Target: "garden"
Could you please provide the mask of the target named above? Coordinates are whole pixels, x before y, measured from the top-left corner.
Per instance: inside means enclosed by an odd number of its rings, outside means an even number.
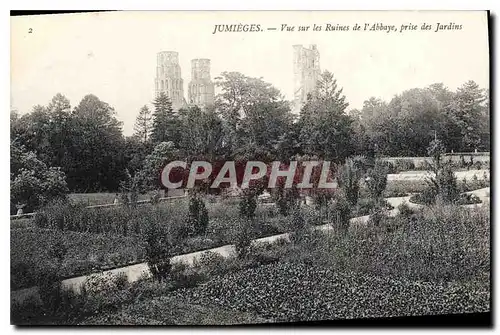
[[[38,295],[12,303],[12,323],[19,324],[227,324],[306,321],[336,319],[476,312],[489,311],[490,231],[489,206],[463,208],[462,192],[490,185],[486,180],[467,181],[467,188],[462,187],[447,164],[436,166],[436,177],[429,177],[420,189],[409,183],[387,182],[387,167],[378,160],[373,165],[360,157],[347,160],[338,171],[339,190],[334,193],[320,192],[308,195],[315,201],[307,205],[297,189],[270,189],[272,202],[263,204],[258,199],[263,190],[252,187],[238,197],[206,195],[193,191],[188,197],[165,202],[154,202],[140,205],[132,201],[108,208],[87,208],[81,203],[58,200],[41,209],[34,219],[11,225],[11,291],[38,285]],[[148,263],[149,271],[137,282],[128,282],[126,275],[103,277],[97,273],[87,277],[79,294],[61,286],[62,279],[143,262]],[[385,198],[393,189],[408,195],[420,190],[417,196],[427,195],[425,205],[417,208],[403,204],[394,209]],[[191,265],[181,262],[171,263],[172,257],[229,244],[235,245],[234,253],[227,258],[208,250]],[[254,239],[289,232],[288,238],[277,239],[270,243],[256,243]],[[366,224],[350,225],[350,218],[368,215]]]

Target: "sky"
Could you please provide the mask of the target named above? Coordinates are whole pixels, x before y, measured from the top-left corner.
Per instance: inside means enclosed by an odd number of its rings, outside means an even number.
[[[469,80],[474,80],[483,88],[489,88],[489,63],[487,12],[440,12],[404,11],[400,12],[300,11],[221,12],[209,11],[191,12],[132,11],[128,12],[88,13],[11,17],[11,107],[23,114],[31,111],[35,104],[47,105],[55,94],[61,93],[69,99],[74,108],[86,94],[93,94],[114,107],[118,119],[123,121],[124,135],[132,135],[136,116],[143,105],[150,105],[154,97],[154,80],[156,69],[156,54],[161,51],[178,51],[186,98],[191,74],[190,61],[195,58],[210,58],[212,79],[224,71],[236,71],[252,77],[261,77],[279,89],[287,99],[292,100],[294,90],[293,69],[293,44],[307,45],[316,44],[320,54],[320,69],[332,71],[349,103],[349,108],[362,108],[363,101],[373,96],[389,101],[394,95],[407,89],[426,86],[440,81],[453,90]],[[214,25],[260,24],[262,32],[218,32],[213,35]],[[365,24],[394,25],[397,31],[364,31]],[[292,26],[310,26],[309,31],[280,31],[283,23]],[[349,26],[349,31],[325,31],[325,24]],[[435,31],[437,23],[454,26],[461,25],[461,29]],[[401,25],[417,25],[417,30],[399,32]],[[314,24],[324,27],[322,31],[312,31]],[[430,30],[420,30],[423,24],[433,25]],[[352,29],[357,22],[361,27],[360,32]]]

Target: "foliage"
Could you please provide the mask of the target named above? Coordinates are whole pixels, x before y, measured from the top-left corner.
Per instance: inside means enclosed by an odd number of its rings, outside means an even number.
[[[139,114],[136,119],[134,126],[134,135],[138,137],[142,142],[147,142],[150,138],[153,126],[152,121],[152,116],[151,112],[145,104],[140,110]]]
[[[303,151],[317,156],[323,159],[337,162],[341,162],[353,153],[352,126],[352,120],[346,113],[347,103],[341,89],[338,88],[337,82],[332,73],[325,71],[318,81],[316,89],[308,98],[300,113],[299,125],[300,129],[300,140]]]
[[[257,207],[257,197],[255,191],[250,189],[246,189],[242,198],[239,204],[239,208],[240,216],[241,216],[248,219],[253,219],[255,215],[255,211]]]
[[[188,224],[190,228],[191,234],[193,236],[204,234],[206,230],[209,223],[208,211],[207,210],[204,202],[200,196],[195,193],[191,193],[189,199],[189,209]]]
[[[466,311],[485,311],[489,309],[489,297],[487,284],[476,282],[470,284],[454,283],[445,284],[433,283],[417,283],[402,279],[397,280],[357,274],[350,272],[340,272],[330,268],[297,263],[276,263],[231,273],[221,277],[215,278],[204,286],[189,290],[176,291],[174,295],[177,299],[187,298],[194,303],[206,305],[214,305],[224,308],[257,313],[265,318],[283,322],[313,321],[352,318],[387,317],[399,315],[421,315],[447,313],[462,313]],[[359,303],[361,298],[363,308],[352,308],[353,303]],[[307,292],[307,294],[301,294],[297,292]]]
[[[359,181],[361,172],[359,168],[355,165],[353,159],[347,159],[344,165],[340,167],[337,178],[339,187],[342,189],[348,201],[351,206],[356,206],[358,199],[360,186]]]
[[[373,199],[379,199],[382,195],[386,188],[387,184],[387,170],[383,163],[377,161],[374,167],[368,171],[365,181],[368,187],[370,194]]]
[[[280,214],[284,216],[288,216],[293,209],[298,205],[299,194],[298,190],[294,184],[291,188],[285,188],[285,184],[284,184],[283,180],[277,180],[277,188],[273,189],[272,196]]]
[[[242,259],[248,257],[251,251],[252,243],[251,231],[252,225],[252,221],[247,219],[244,219],[236,221],[236,227],[235,248],[237,256]]]
[[[66,176],[59,168],[47,167],[46,164],[39,160],[33,152],[27,152],[24,147],[21,147],[11,142],[11,173],[10,177],[11,185],[11,214],[15,214],[17,207],[22,208],[24,212],[32,212],[53,200],[66,197],[68,190],[66,182]]]
[[[172,266],[170,262],[170,258],[172,255],[172,243],[171,238],[165,228],[154,223],[149,226],[146,235],[146,261],[152,275],[156,280],[161,281],[166,280],[170,272]]]
[[[145,157],[142,168],[135,177],[134,183],[136,183],[141,191],[156,190],[162,187],[160,178],[162,170],[168,162],[175,160],[178,154],[178,150],[175,147],[173,142],[163,142],[156,145],[152,153]]]
[[[332,219],[332,224],[334,229],[344,233],[346,232],[349,226],[349,221],[351,213],[351,206],[346,196],[343,191],[339,191],[339,192],[335,194],[334,200],[331,206],[331,213],[330,215]]]
[[[152,142],[156,145],[163,142],[172,142],[176,147],[179,142],[179,127],[178,116],[173,110],[171,101],[164,92],[160,92],[153,102],[154,108],[152,115],[153,125],[152,124],[151,138]]]

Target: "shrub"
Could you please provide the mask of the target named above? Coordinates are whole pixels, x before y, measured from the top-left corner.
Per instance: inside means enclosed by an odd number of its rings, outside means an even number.
[[[171,252],[172,246],[168,238],[167,232],[163,228],[156,224],[151,224],[147,232],[146,239],[146,260],[151,273],[154,278],[159,281],[165,280],[169,273],[171,268],[170,259],[172,251]]]
[[[25,147],[20,145],[13,141],[10,146],[11,169],[10,180],[10,192],[11,214],[16,214],[17,208],[23,208],[24,212],[32,212],[37,210],[51,201],[57,199],[65,199],[68,192],[65,174],[59,168],[53,167],[49,167],[37,157],[36,153],[31,151],[27,151]]]
[[[402,202],[397,208],[400,215],[404,217],[410,217],[414,212],[411,208],[406,202]]]
[[[429,188],[424,189],[424,191],[420,193],[414,195],[410,197],[410,202],[416,203],[419,204],[430,205],[435,203],[436,201],[436,193],[434,189],[429,187]]]
[[[397,159],[395,162],[395,168],[398,172],[402,171],[406,171],[413,170],[416,168],[414,163],[412,160],[406,159]]]
[[[251,233],[251,229],[252,221],[243,219],[238,221],[236,225],[237,233],[236,231],[235,246],[236,253],[239,258],[245,258],[249,255],[252,244]]]
[[[360,184],[359,186],[360,172],[361,172],[355,165],[352,159],[347,159],[344,165],[339,169],[338,176],[338,185],[343,191],[347,200],[352,206],[356,205],[358,200],[359,194]]]
[[[349,226],[349,222],[351,213],[350,205],[345,195],[341,190],[336,195],[331,207],[331,212],[330,217],[332,218],[332,222],[334,229],[338,230],[341,232],[346,232]]]
[[[175,263],[172,267],[170,274],[171,282],[172,280],[173,289],[186,288],[196,287],[199,283],[206,281],[207,277],[198,267],[194,266],[190,266],[184,263]]]
[[[244,195],[241,200],[239,204],[239,207],[240,215],[248,219],[253,219],[255,215],[255,211],[257,207],[257,197],[254,192],[253,190],[247,190],[249,189],[245,190]]]
[[[464,193],[459,196],[455,203],[458,205],[463,205],[478,204],[482,202],[480,199],[480,198],[473,194],[468,193]]]
[[[290,236],[291,241],[295,243],[300,243],[308,233],[309,229],[307,228],[309,227],[300,208],[295,208],[289,217],[290,217],[290,227],[291,231]]]
[[[371,210],[368,221],[368,225],[378,227],[380,227],[387,217],[383,207],[379,204]]]
[[[367,176],[365,179],[370,195],[374,199],[379,199],[382,195],[387,185],[387,170],[385,166],[379,161],[377,161],[374,167],[368,171]]]
[[[199,266],[205,269],[209,276],[223,274],[224,272],[223,265],[224,267],[225,258],[221,255],[215,252],[207,251],[208,252],[203,252],[197,262]]]
[[[456,201],[460,193],[458,188],[457,179],[454,172],[450,166],[446,166],[441,169],[438,172],[436,179],[437,188],[436,192],[439,197],[443,201],[448,204]]]
[[[189,215],[188,219],[189,225],[191,229],[191,235],[195,236],[197,235],[204,234],[209,223],[208,211],[207,210],[205,204],[201,198],[195,192],[190,196],[189,203]]]
[[[290,188],[284,188],[284,180],[278,180],[277,185],[272,195],[279,212],[281,215],[286,216],[297,206],[300,204],[298,200],[300,195],[295,184]]]

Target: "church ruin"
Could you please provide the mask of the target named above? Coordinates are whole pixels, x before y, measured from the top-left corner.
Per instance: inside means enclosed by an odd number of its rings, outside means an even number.
[[[315,89],[317,81],[320,75],[320,56],[316,46],[311,44],[309,48],[306,48],[301,45],[293,45],[294,57],[294,93],[293,112],[299,114],[302,107],[307,100],[307,96]]]
[[[191,62],[192,69],[191,70],[191,80],[188,86],[188,101],[190,105],[195,105],[201,108],[214,104],[215,96],[214,84],[211,80],[210,73],[210,59],[193,59]]]
[[[181,68],[179,64],[179,56],[178,52],[172,51],[165,51],[157,53],[157,66],[155,84],[155,98],[163,91],[171,101],[174,110],[178,110],[187,106],[184,96],[183,81],[181,74]]]

